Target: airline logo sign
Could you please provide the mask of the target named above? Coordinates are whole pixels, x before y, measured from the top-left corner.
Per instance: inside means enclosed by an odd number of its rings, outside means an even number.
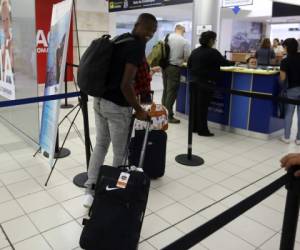
[[[182,4],[187,3],[191,3],[194,1],[192,0],[109,0],[109,11],[111,12],[124,11],[129,10],[146,8],[155,7],[160,7],[170,5]]]
[[[222,7],[231,7],[240,6],[249,5],[253,5],[253,0],[223,0],[222,3]]]

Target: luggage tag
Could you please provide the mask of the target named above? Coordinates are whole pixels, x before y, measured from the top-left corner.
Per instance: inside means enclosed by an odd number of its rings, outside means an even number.
[[[130,175],[129,173],[121,172],[119,178],[117,182],[116,187],[124,189],[126,188],[129,180]]]

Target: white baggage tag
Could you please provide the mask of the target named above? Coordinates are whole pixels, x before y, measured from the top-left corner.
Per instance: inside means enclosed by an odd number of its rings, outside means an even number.
[[[116,186],[119,188],[125,189],[127,186],[130,175],[129,173],[121,172],[118,180]]]

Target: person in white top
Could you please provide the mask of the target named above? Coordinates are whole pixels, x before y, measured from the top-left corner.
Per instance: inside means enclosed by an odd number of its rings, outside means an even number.
[[[282,56],[284,52],[284,50],[282,46],[282,44],[281,46],[278,38],[274,38],[276,39],[273,39],[273,49],[275,53],[276,56]]]
[[[166,107],[168,111],[168,115],[169,123],[180,123],[180,120],[174,118],[173,106],[176,99],[180,83],[180,77],[181,67],[184,62],[186,62],[190,54],[190,47],[188,42],[183,36],[185,32],[184,26],[178,24],[175,28],[175,32],[170,34],[168,38],[168,44],[170,48],[169,64],[163,71],[163,83],[164,87],[162,100],[162,104]]]

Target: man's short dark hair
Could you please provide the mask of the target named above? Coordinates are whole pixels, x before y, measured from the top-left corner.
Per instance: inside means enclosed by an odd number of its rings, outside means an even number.
[[[212,40],[216,40],[217,34],[213,31],[205,31],[207,32],[203,32],[200,37],[199,42],[201,45],[206,47],[208,46],[210,41]]]
[[[287,49],[287,53],[288,55],[292,54],[296,54],[298,50],[298,45],[299,47],[297,40],[293,38],[289,38],[285,40],[282,45]]]
[[[149,13],[143,13],[141,14],[140,14],[136,22],[136,26],[138,24],[147,25],[152,24],[157,25],[157,20],[155,16]]]

